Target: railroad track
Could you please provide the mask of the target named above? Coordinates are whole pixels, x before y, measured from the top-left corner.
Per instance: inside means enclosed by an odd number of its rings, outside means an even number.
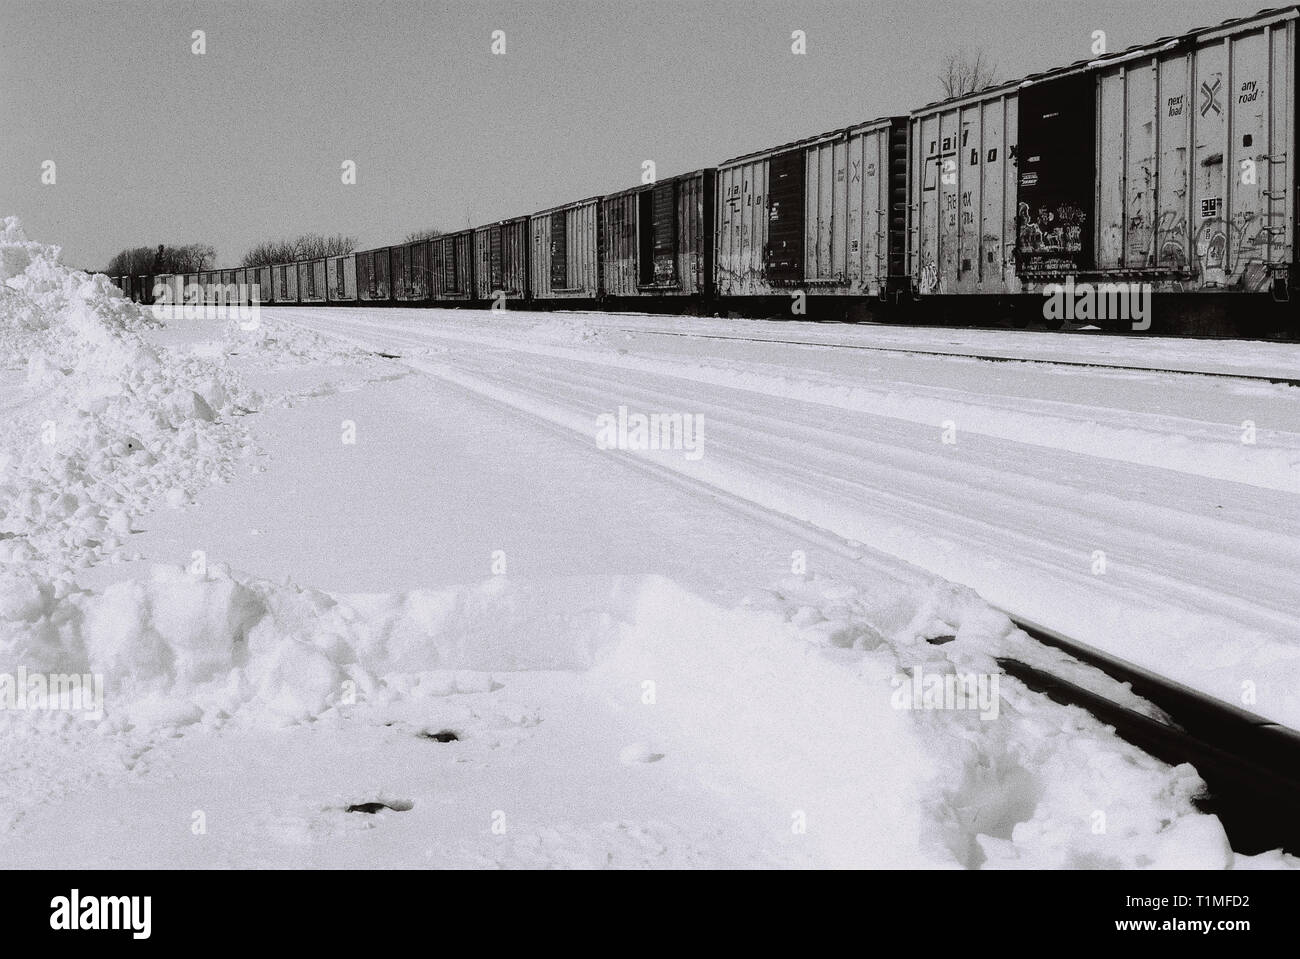
[[[1114,728],[1118,736],[1170,765],[1190,763],[1206,783],[1207,793],[1198,799],[1198,807],[1221,818],[1234,851],[1253,855],[1281,847],[1295,855],[1300,849],[1300,733],[1214,699],[1121,660],[1100,653],[1036,623],[1008,614],[1017,626],[1036,641],[1061,650],[1117,680],[1130,685],[1134,693],[1160,708],[1172,720],[1168,724],[1135,711],[1039,668],[1008,658],[998,658],[999,665],[1010,675],[1059,702],[1080,706]],[[1300,386],[1300,378],[1067,361],[798,340],[770,337],[628,329],[624,332],[758,342],[900,354],[968,358],[990,362],[1017,362],[1138,372],[1203,376]]]
[[[1300,377],[1282,377],[1221,371],[1190,370],[1175,368],[1150,367],[1071,360],[1008,356],[996,354],[931,350],[907,347],[890,347],[848,343],[725,334],[628,328],[619,327],[618,331],[633,334],[642,334],[716,340],[728,340],[834,349],[843,349],[882,353],[947,358],[961,358],[989,362],[1020,363],[1129,372],[1199,376],[1300,387]]]
[[[1208,792],[1197,800],[1199,807],[1220,817],[1235,852],[1253,854],[1281,848],[1295,855],[1300,851],[1300,733],[1075,642],[1051,629],[1011,616],[1013,622],[1033,639],[1061,650],[1121,682],[1129,683],[1134,693],[1163,710],[1171,719],[1169,724],[1141,714],[1047,672],[1009,658],[999,658],[999,665],[1009,674],[1058,702],[1080,706],[1114,727],[1118,736],[1169,764],[1191,763],[1206,783]]]

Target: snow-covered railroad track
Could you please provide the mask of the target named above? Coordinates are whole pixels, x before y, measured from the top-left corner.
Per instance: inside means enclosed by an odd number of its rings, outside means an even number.
[[[1281,847],[1293,853],[1300,851],[1300,823],[1293,813],[1300,805],[1300,733],[1220,702],[1158,675],[1095,651],[1055,631],[1012,617],[1017,626],[1035,640],[1068,653],[1072,658],[1101,670],[1156,706],[1169,717],[1170,723],[1138,712],[1038,666],[1003,657],[998,663],[1007,673],[1057,701],[1086,709],[1103,722],[1112,725],[1120,737],[1172,766],[1189,762],[1206,782],[1209,793],[1202,801],[1202,808],[1220,817],[1236,849],[1255,852]]]
[[[838,350],[852,350],[912,356],[965,359],[997,363],[1022,363],[1074,368],[1150,374],[1167,374],[1210,377],[1222,379],[1300,387],[1300,377],[1271,376],[1223,371],[1143,366],[999,354],[868,345],[859,343],[793,339],[774,336],[747,336],[689,331],[675,331],[619,327],[622,333],[764,343]]]
[[[1277,572],[1300,563],[1296,433],[1276,430],[1254,447],[1241,445],[1235,422],[1247,416],[1282,425],[1296,415],[1290,389],[1261,385],[1229,387],[1207,377],[1151,378],[1100,388],[1084,372],[1056,373],[1043,366],[1022,366],[1013,378],[969,362],[935,374],[940,361],[898,359],[866,369],[826,353],[776,345],[714,343],[702,354],[694,341],[615,335],[600,323],[629,326],[624,317],[563,318],[513,314],[484,325],[482,314],[417,311],[293,310],[273,313],[378,353],[398,354],[472,393],[594,441],[595,416],[619,408],[694,411],[706,419],[708,454],[697,462],[668,458],[661,465],[767,511],[784,515],[979,591],[987,601],[1027,620],[1070,632],[1092,647],[1236,704],[1249,682],[1260,714],[1300,729],[1300,704],[1287,677],[1299,672],[1300,585]],[[959,445],[940,444],[939,424],[949,416],[965,429]],[[667,354],[655,345],[665,341],[693,348]]]

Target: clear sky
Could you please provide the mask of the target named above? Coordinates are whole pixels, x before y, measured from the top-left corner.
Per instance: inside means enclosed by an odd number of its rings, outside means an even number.
[[[0,215],[18,215],[32,238],[61,243],[70,264],[96,269],[123,246],[204,241],[217,247],[219,266],[233,265],[257,241],[311,231],[354,234],[365,248],[399,240],[410,230],[481,223],[636,184],[645,159],[654,159],[661,177],[858,121],[905,111],[939,98],[938,65],[958,46],[986,48],[1005,80],[1089,56],[1093,30],[1105,30],[1112,50],[1258,11],[1268,0],[834,0],[647,0],[475,2],[412,0],[0,0]],[[807,32],[807,55],[791,54],[791,31]],[[341,183],[342,161],[357,163],[357,184]],[[506,55],[491,54],[492,31],[506,33]],[[206,31],[206,54],[192,54],[192,31]],[[40,183],[45,160],[56,161],[56,184]]]

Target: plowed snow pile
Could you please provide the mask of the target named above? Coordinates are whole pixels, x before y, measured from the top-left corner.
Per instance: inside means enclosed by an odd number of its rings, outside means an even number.
[[[1002,675],[992,709],[898,709],[900,678],[999,672],[987,652],[1012,632],[1010,623],[961,589],[926,597],[921,605],[812,580],[792,579],[740,609],[723,609],[660,577],[517,581],[502,577],[462,589],[347,597],[238,577],[217,566],[201,576],[159,568],[151,580],[120,583],[97,593],[11,579],[0,616],[6,659],[46,673],[94,673],[104,676],[105,711],[98,733],[145,741],[195,728],[253,730],[344,719],[394,706],[445,713],[444,696],[494,688],[518,670],[585,671],[593,693],[618,704],[635,703],[650,676],[664,693],[641,727],[645,738],[712,786],[756,806],[817,822],[809,864],[1058,867],[1228,866],[1234,859],[1218,820],[1196,811],[1191,800],[1202,784],[1190,766],[1171,769],[1120,741],[1083,710],[1061,707]],[[938,632],[956,637],[937,648],[922,638]],[[899,844],[914,850],[915,859],[896,860]]]
[[[0,436],[0,563],[34,563],[53,571],[91,563],[119,551],[136,517],[162,505],[182,505],[204,486],[230,477],[237,461],[251,451],[245,431],[232,418],[246,399],[219,365],[149,346],[143,336],[153,321],[100,275],[93,276],[62,266],[57,248],[26,240],[16,219],[4,219],[0,240],[0,373],[15,389],[17,400],[4,408]]]

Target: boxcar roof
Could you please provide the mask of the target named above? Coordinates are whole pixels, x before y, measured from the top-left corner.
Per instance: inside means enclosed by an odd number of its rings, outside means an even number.
[[[762,157],[790,151],[822,142],[830,141],[860,130],[885,126],[897,119],[906,118],[886,116],[829,131],[777,146],[754,151],[725,160],[717,165],[717,169],[752,161]]]
[[[528,216],[540,216],[586,205],[601,200],[604,195],[598,194],[579,200],[560,204],[537,211]]]
[[[524,214],[488,222],[472,228],[474,232],[485,230],[500,226],[504,226],[523,221],[528,219],[528,215]]]
[[[1045,79],[1093,69],[1102,69],[1109,65],[1146,55],[1151,55],[1178,45],[1189,44],[1216,33],[1231,34],[1238,28],[1252,29],[1273,20],[1295,19],[1300,16],[1300,6],[1290,6],[1264,9],[1255,14],[1229,19],[1214,25],[1196,28],[1181,35],[1162,37],[1094,58],[1079,60],[1067,65],[1028,75],[1016,80],[1005,81],[976,92],[934,101],[912,111],[912,116],[952,107],[965,102],[992,98]]]
[[[651,189],[658,183],[667,183],[701,176],[705,173],[717,169],[713,167],[705,167],[694,170],[665,177],[659,177],[652,183],[641,183],[605,194],[604,197],[624,196],[628,194],[641,192]]]

